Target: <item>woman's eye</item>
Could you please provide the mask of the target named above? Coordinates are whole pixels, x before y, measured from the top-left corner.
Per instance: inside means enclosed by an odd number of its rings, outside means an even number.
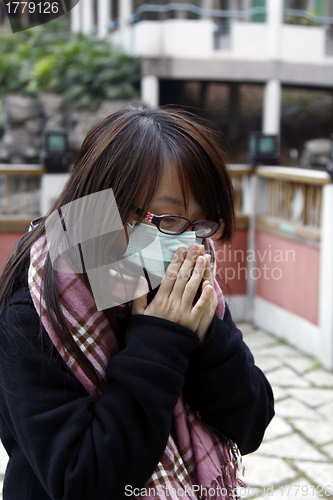
[[[165,218],[164,217],[163,222],[167,224],[171,224],[175,223],[176,219],[174,218],[168,217],[170,218]]]

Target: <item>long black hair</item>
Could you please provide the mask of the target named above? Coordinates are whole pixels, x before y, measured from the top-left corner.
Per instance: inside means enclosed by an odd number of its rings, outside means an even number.
[[[113,113],[97,123],[88,133],[74,162],[71,175],[64,189],[49,212],[33,230],[25,234],[18,242],[4,269],[0,282],[0,314],[18,285],[17,277],[23,272],[27,271],[31,246],[45,231],[45,222],[48,215],[70,202],[105,189],[112,188],[121,219],[124,225],[132,218],[131,203],[140,195],[144,199],[142,206],[144,213],[148,210],[157,188],[164,167],[171,162],[176,169],[182,192],[186,210],[188,189],[192,192],[196,200],[206,214],[208,219],[218,221],[221,225],[218,241],[223,242],[231,239],[234,228],[234,194],[225,159],[221,138],[215,131],[204,122],[188,112],[165,108],[150,109],[129,107]],[[54,270],[49,257],[44,268],[43,286],[47,312],[55,330],[61,341],[73,354],[87,376],[98,386],[101,382],[94,368],[76,344],[67,327],[60,309]],[[115,332],[119,334],[119,325],[115,311],[111,308],[105,312]],[[89,286],[88,278],[84,273],[79,277]],[[139,216],[138,222],[142,222],[143,216]]]

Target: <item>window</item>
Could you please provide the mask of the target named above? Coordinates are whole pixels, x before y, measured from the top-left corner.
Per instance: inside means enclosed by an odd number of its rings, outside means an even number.
[[[266,14],[264,13],[256,13],[252,15],[252,21],[261,23],[266,22]],[[265,8],[266,6],[266,0],[253,0],[252,3],[252,8]]]
[[[290,24],[297,24],[313,26],[321,26],[323,23],[322,19],[316,19],[331,15],[330,11],[330,6],[327,2],[332,0],[284,0],[285,11],[285,15],[284,22]],[[331,9],[333,5],[333,2],[331,2]]]

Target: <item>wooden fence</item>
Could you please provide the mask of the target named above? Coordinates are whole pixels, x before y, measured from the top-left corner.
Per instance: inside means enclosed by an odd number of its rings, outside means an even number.
[[[330,183],[330,176],[327,172],[285,167],[257,167],[255,173],[261,178],[266,180],[267,186],[266,195],[267,199],[266,208],[266,213],[257,217],[257,224],[259,228],[275,230],[286,236],[298,238],[319,243],[321,236],[321,227],[322,193],[324,185]]]
[[[32,219],[39,216],[40,206],[40,194],[41,176],[46,172],[38,165],[0,165],[0,232],[26,231]]]
[[[318,242],[320,238],[322,193],[323,186],[330,182],[330,177],[326,172],[284,167],[261,167],[253,168],[247,165],[231,165],[229,171],[233,184],[235,196],[235,208],[237,228],[247,228],[249,214],[244,213],[244,180],[254,173],[267,182],[267,206],[266,213],[257,217],[257,223],[259,227],[296,235]],[[0,165],[0,231],[15,231],[26,230],[31,220],[40,215],[40,192],[41,178],[45,171],[38,165]]]
[[[244,178],[249,176],[254,173],[254,168],[250,166],[246,165],[239,165],[235,164],[229,166],[229,172],[232,182],[235,196],[234,201],[236,220],[236,225],[238,229],[242,229],[248,227],[248,215],[244,211]]]

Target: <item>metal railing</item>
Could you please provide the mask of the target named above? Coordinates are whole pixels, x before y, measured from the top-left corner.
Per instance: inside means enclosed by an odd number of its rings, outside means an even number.
[[[133,15],[129,19],[130,23],[135,23],[141,20],[141,17],[146,13],[156,13],[161,14],[181,12],[186,12],[200,18],[238,19],[246,19],[260,14],[262,15],[266,15],[267,11],[266,7],[254,7],[250,9],[235,10],[205,9],[193,4],[183,3],[169,3],[164,5],[156,4],[143,4],[138,7]]]
[[[321,16],[306,10],[292,9],[286,8],[284,11],[284,22],[294,24],[302,24],[301,20],[305,20],[314,25],[333,25],[333,17],[325,16]]]

